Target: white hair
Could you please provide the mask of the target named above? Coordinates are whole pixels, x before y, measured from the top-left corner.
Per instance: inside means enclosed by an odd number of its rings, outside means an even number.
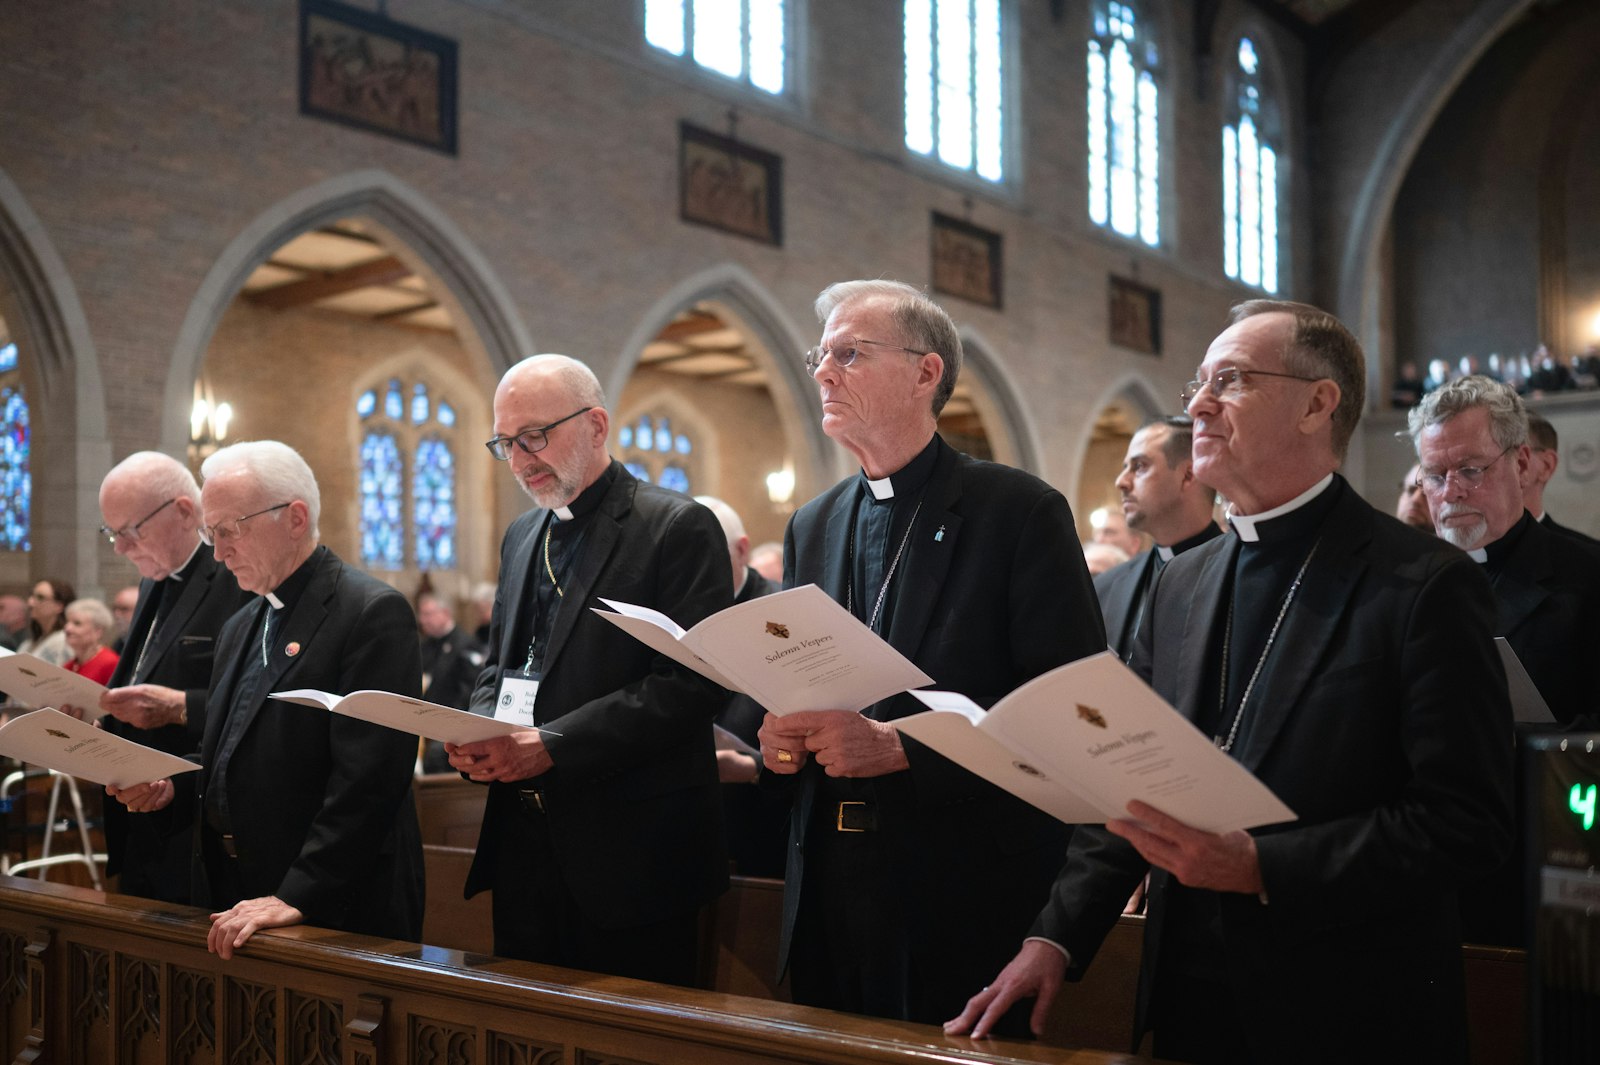
[[[233,472],[245,472],[259,487],[264,495],[274,497],[276,502],[303,501],[308,509],[310,533],[314,543],[319,538],[320,491],[314,474],[301,455],[291,447],[278,441],[244,441],[220,449],[202,462],[201,473],[206,481]]]
[[[140,491],[152,498],[187,498],[198,507],[200,503],[200,488],[190,470],[182,463],[165,453],[152,451],[138,451],[127,456],[107,473],[103,483],[126,478],[136,483]]]
[[[718,498],[707,495],[693,497],[695,501],[708,508],[715,515],[721,526],[730,548],[746,533],[742,520],[730,505]]]
[[[111,631],[115,620],[105,603],[98,599],[90,598],[81,598],[68,603],[64,611],[64,616],[69,618],[74,615],[79,615],[101,630],[102,636]]]

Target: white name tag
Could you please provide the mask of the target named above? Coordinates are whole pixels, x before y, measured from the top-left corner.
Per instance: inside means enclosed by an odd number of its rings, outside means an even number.
[[[535,706],[542,675],[527,671],[516,671],[503,674],[494,716],[495,720],[531,727],[535,726]]]

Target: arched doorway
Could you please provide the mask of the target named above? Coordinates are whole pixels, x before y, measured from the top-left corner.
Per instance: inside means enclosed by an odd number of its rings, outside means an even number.
[[[502,292],[464,236],[424,200],[385,174],[372,172],[333,181],[276,206],[235,242],[210,272],[186,319],[168,391],[179,394],[178,411],[196,414],[190,398],[197,391],[233,412],[223,440],[198,417],[180,428],[195,464],[221,441],[279,438],[300,450],[317,474],[323,497],[322,539],[336,552],[410,594],[423,579],[459,604],[476,581],[494,579],[501,520],[519,505],[514,492],[494,479],[495,463],[479,444],[490,435],[489,399],[500,372],[532,347]]]
[[[1092,538],[1094,513],[1101,508],[1120,516],[1120,495],[1115,486],[1130,441],[1137,430],[1149,420],[1168,412],[1172,404],[1162,405],[1150,384],[1141,377],[1128,377],[1110,389],[1096,408],[1097,414],[1087,429],[1073,510],[1079,538],[1084,542]]]

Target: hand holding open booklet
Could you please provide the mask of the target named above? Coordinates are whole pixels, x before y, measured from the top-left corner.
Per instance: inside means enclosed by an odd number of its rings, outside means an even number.
[[[124,788],[200,769],[198,764],[133,742],[47,707],[17,716],[0,728],[0,754],[99,784]]]
[[[884,698],[932,683],[930,678],[815,585],[807,585],[735,605],[708,617],[687,631],[656,610],[603,599],[616,613],[596,608],[595,612],[652,648],[733,691],[746,693],[769,711],[780,715],[807,710],[860,710]]]
[[[0,647],[0,687],[14,702],[37,707],[75,706],[98,714],[100,696],[107,691],[106,687],[86,677],[44,661],[30,654],[18,654]]]
[[[297,704],[321,708],[335,713],[451,744],[465,744],[528,730],[530,726],[504,721],[409,697],[375,690],[356,691],[344,697],[313,689],[298,689],[271,693],[271,698]]]
[[[1102,653],[1046,672],[1005,697],[986,713],[964,696],[948,692],[911,692],[931,710],[892,722],[900,731],[1063,821],[1070,823],[1098,823],[1127,816],[1126,803],[1137,798],[1198,829],[1220,833],[1291,820],[1297,816],[1251,773],[1223,752],[1110,653]]]

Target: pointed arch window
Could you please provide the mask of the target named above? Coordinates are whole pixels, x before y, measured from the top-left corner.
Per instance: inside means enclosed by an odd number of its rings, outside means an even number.
[[[396,571],[410,565],[423,572],[457,568],[458,525],[457,420],[455,408],[447,399],[435,395],[426,381],[395,378],[358,396],[354,407],[361,433],[359,485],[361,558],[365,566]]]
[[[1143,5],[1129,0],[1094,0],[1092,31],[1087,47],[1088,107],[1089,216],[1094,223],[1152,246],[1160,244],[1159,50],[1149,23],[1142,16]]]
[[[31,434],[30,413],[22,379],[18,346],[10,341],[0,344],[0,551],[27,552],[31,547]]]
[[[1223,130],[1224,265],[1226,276],[1275,294],[1279,291],[1279,234],[1278,161],[1282,127],[1275,100],[1264,88],[1259,56],[1250,37],[1240,38],[1230,79],[1227,120]]]
[[[905,79],[905,142],[908,149],[995,183],[1003,179],[1002,30],[1000,0],[906,0],[904,9]]]
[[[731,79],[775,95],[784,92],[786,76],[786,5],[784,0],[644,0],[646,42],[664,52]]]
[[[618,443],[625,467],[637,478],[686,494],[690,494],[694,479],[694,465],[697,459],[695,442],[689,433],[675,428],[667,415],[647,413],[623,425],[618,431]]]

